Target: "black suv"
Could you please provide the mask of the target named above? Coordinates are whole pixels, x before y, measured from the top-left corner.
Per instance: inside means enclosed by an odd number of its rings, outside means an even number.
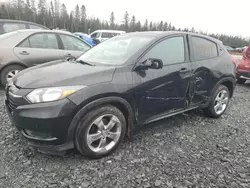
[[[135,125],[152,122],[187,111],[198,108],[204,109],[205,114],[215,118],[220,116],[224,113],[233,94],[235,83],[235,67],[231,57],[220,41],[206,36],[191,33],[177,32],[136,32],[118,36],[104,42],[86,52],[77,59],[72,59],[56,61],[30,68],[20,72],[6,87],[6,108],[12,123],[18,128],[24,137],[28,139],[30,143],[41,151],[54,152],[63,151],[75,147],[84,155],[91,158],[97,158],[105,156],[114,151],[122,141],[125,135],[131,136]]]
[[[0,35],[6,33],[18,30],[25,29],[43,29],[48,30],[48,28],[44,26],[34,23],[25,21],[17,20],[0,19]]]

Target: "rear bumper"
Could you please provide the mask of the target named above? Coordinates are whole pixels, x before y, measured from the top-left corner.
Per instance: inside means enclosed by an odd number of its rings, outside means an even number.
[[[8,107],[8,102],[6,99],[5,104],[7,113],[11,122],[28,141],[30,145],[34,147],[43,152],[54,154],[56,154],[74,147],[73,140],[68,140],[68,130],[71,122],[73,118],[76,107],[74,103],[67,99],[64,99],[59,101],[47,103],[33,104],[18,106],[16,109],[12,110]]]
[[[250,80],[250,71],[249,71],[238,69],[236,73],[236,77],[239,78]]]

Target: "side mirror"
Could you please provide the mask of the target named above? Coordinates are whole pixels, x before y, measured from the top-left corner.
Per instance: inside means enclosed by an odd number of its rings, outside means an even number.
[[[154,58],[150,58],[146,60],[141,63],[135,67],[135,70],[140,70],[155,69],[161,69],[163,68],[163,64],[162,60]]]

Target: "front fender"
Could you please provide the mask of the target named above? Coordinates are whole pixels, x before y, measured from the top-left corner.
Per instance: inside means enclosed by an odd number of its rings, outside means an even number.
[[[124,106],[128,113],[127,122],[127,134],[129,138],[132,138],[134,118],[134,113],[132,108],[130,104],[124,99],[120,97],[105,97],[103,98],[97,99],[89,103],[80,109],[74,117],[69,127],[68,132],[68,141],[73,141],[74,139],[76,129],[79,122],[82,116],[86,115],[89,111],[98,106],[106,104],[114,103],[118,103]]]

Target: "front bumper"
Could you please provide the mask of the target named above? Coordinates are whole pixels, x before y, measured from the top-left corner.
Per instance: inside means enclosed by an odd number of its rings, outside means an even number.
[[[23,106],[17,106],[17,108],[13,109],[8,106],[10,106],[8,100],[5,101],[6,110],[10,119],[12,123],[29,142],[32,146],[38,149],[47,153],[58,152],[70,149],[74,147],[73,140],[68,140],[68,130],[76,109],[76,105],[68,99],[65,99],[54,102],[22,105]]]

